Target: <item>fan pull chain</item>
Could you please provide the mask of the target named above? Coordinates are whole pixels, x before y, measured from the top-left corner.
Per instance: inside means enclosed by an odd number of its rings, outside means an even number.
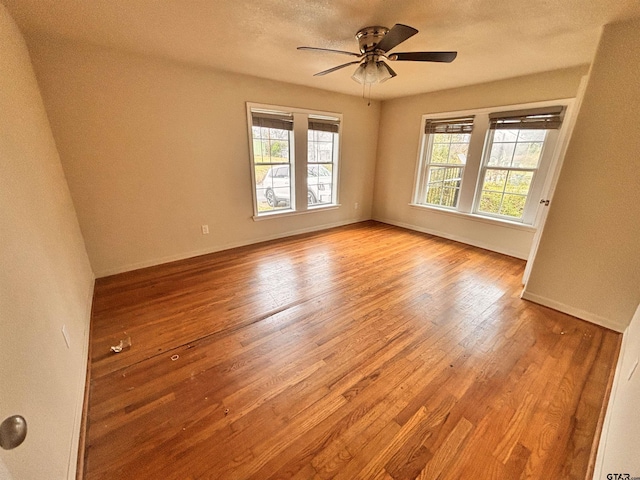
[[[362,96],[363,100],[367,99],[367,106],[371,106],[371,84],[369,83],[370,84],[363,83],[363,91]],[[367,92],[367,84],[368,86],[368,95]]]

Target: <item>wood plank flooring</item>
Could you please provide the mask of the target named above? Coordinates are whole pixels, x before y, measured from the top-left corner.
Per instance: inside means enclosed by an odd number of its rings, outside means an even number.
[[[585,479],[594,437],[619,348],[620,334],[519,299],[524,261],[438,238],[374,222],[359,224],[222,252],[97,280],[94,300],[90,394],[85,470],[85,479],[429,479]],[[133,347],[114,355],[109,348],[130,335]]]

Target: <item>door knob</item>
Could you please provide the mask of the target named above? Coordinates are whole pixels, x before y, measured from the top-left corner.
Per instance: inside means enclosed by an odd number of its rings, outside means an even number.
[[[0,447],[6,450],[9,450],[18,447],[25,439],[27,432],[27,424],[25,418],[19,415],[14,415],[5,419],[0,425]]]

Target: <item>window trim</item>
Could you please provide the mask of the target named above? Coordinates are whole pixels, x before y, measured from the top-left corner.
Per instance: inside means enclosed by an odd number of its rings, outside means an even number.
[[[247,128],[249,144],[249,159],[254,221],[335,209],[341,206],[339,199],[339,188],[341,164],[343,114],[339,113],[287,106],[266,104],[253,102],[246,102],[247,120]],[[292,174],[292,183],[290,208],[273,211],[258,212],[258,204],[253,144],[253,110],[260,110],[273,112],[290,113],[293,118],[293,125],[290,155],[290,170]],[[307,168],[309,117],[336,118],[338,123],[337,144],[335,151],[337,155],[333,162],[333,203],[308,206],[306,193],[307,185]]]
[[[489,125],[489,115],[492,114],[557,106],[565,106],[564,121],[560,129],[555,130],[556,137],[552,145],[545,144],[545,151],[550,149],[544,177],[537,175],[538,185],[534,192],[533,185],[528,196],[526,208],[531,203],[536,205],[539,199],[533,200],[534,194],[543,198],[548,195],[551,188],[552,180],[557,174],[561,154],[564,150],[569,137],[572,124],[569,120],[573,116],[574,98],[564,98],[553,100],[464,110],[430,113],[422,115],[420,127],[420,138],[414,177],[414,186],[409,205],[428,211],[457,215],[461,217],[486,220],[490,223],[502,225],[506,224],[536,229],[540,219],[540,208],[531,208],[532,213],[521,220],[514,220],[507,217],[481,213],[477,211],[482,183],[483,163],[487,152],[489,135],[493,135]],[[472,134],[457,207],[436,206],[420,203],[419,199],[426,188],[425,182],[429,164],[425,160],[425,156],[431,143],[431,135],[425,133],[426,121],[474,116],[474,131],[477,135]]]

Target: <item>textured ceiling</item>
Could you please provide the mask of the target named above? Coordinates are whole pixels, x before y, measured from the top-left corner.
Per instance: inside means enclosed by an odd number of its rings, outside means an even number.
[[[400,22],[417,28],[420,32],[399,46],[395,51],[458,50],[458,58],[451,64],[404,62],[390,63],[399,76],[381,85],[372,86],[372,98],[385,99],[479,83],[589,63],[594,55],[602,25],[640,15],[640,3],[636,0],[292,0],[0,0],[5,4],[24,33],[29,36],[61,37],[194,64],[355,95],[362,95],[362,86],[350,79],[355,65],[322,77],[313,77],[314,73],[352,60],[348,56],[296,50],[297,46],[311,46],[358,51],[355,33],[362,27],[373,25],[391,26]]]

